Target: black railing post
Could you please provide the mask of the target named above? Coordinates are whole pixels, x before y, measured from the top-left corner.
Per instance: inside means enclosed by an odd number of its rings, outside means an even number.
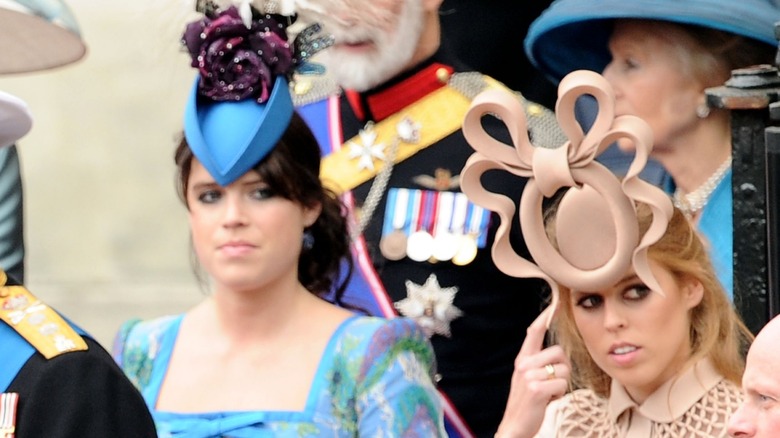
[[[768,128],[774,122],[770,117],[769,106],[778,101],[780,93],[780,78],[776,66],[762,65],[732,71],[732,78],[723,86],[706,90],[707,102],[710,107],[730,110],[732,135],[732,167],[734,279],[734,304],[749,328],[755,333],[777,312],[777,267],[771,267],[770,263],[777,263],[777,252],[770,254],[770,237],[776,245],[777,237],[775,228],[777,219],[776,202],[777,191],[774,179],[776,162],[767,155],[770,150],[779,149],[780,143]],[[768,178],[769,172],[773,173],[773,178]],[[769,141],[775,142],[768,148]]]

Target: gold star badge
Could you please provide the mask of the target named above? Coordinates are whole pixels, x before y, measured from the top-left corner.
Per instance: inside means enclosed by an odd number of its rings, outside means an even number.
[[[407,297],[393,304],[401,314],[415,320],[430,338],[434,334],[451,337],[450,322],[459,317],[464,313],[453,304],[454,298],[458,290],[456,286],[444,288],[441,287],[435,274],[431,274],[423,285],[416,284],[410,280],[406,280]]]

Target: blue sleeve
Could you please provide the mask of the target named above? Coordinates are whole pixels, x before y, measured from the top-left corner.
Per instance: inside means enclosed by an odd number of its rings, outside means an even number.
[[[363,353],[362,365],[358,371],[356,409],[358,416],[359,436],[412,436],[441,437],[445,436],[440,395],[432,383],[435,369],[435,358],[430,342],[414,321],[404,318],[395,318],[390,320],[383,320],[370,338]]]
[[[149,351],[153,333],[147,330],[150,323],[146,323],[138,319],[132,319],[122,324],[112,344],[111,354],[114,360],[137,389],[143,392],[150,379],[151,375],[154,353]]]

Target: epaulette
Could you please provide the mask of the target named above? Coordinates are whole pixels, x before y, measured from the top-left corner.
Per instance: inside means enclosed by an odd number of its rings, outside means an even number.
[[[22,285],[7,285],[8,278],[5,272],[0,269],[0,318],[13,329],[46,358],[50,359],[66,352],[88,350],[87,345],[84,340],[58,313],[38,299]]]
[[[558,125],[554,113],[538,104],[527,100],[520,94],[514,92],[498,81],[479,72],[458,72],[450,75],[445,86],[434,91],[398,112],[377,123],[371,123],[370,129],[374,144],[392,145],[385,162],[375,166],[356,166],[349,144],[361,144],[366,128],[353,138],[345,140],[344,145],[323,158],[321,168],[321,179],[326,186],[336,194],[340,194],[381,175],[389,177],[392,167],[437,142],[461,128],[466,113],[474,97],[487,89],[498,89],[514,95],[521,103],[526,113],[529,131],[536,144],[553,147],[563,144],[566,138]],[[334,95],[321,90],[329,90],[333,81],[324,76],[319,78],[311,90],[298,97],[303,100],[310,98],[312,103]],[[424,125],[425,129],[414,128],[414,135],[406,139],[397,136],[398,125],[408,120],[418,127]]]

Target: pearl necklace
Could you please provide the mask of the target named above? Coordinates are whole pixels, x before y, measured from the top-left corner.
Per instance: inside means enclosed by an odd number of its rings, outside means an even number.
[[[730,155],[709,178],[699,187],[690,193],[684,194],[680,188],[676,189],[673,195],[673,204],[682,211],[686,216],[691,217],[704,208],[713,192],[723,179],[730,168],[732,163],[732,158]]]

